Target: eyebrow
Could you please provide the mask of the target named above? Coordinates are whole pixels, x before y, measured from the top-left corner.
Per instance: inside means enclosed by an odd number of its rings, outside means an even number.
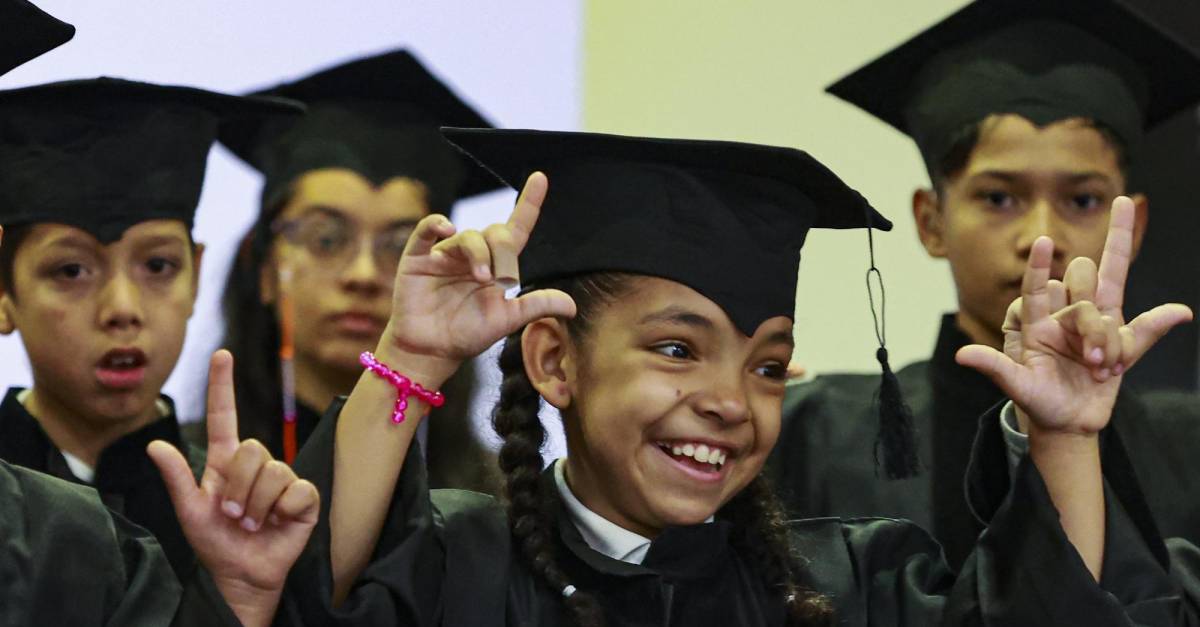
[[[78,249],[84,251],[91,252],[96,248],[95,243],[77,234],[72,233],[55,237],[41,244],[41,248],[48,248],[61,247]]]
[[[1111,181],[1111,177],[1104,173],[1099,171],[1086,171],[1082,172],[1056,172],[1054,177],[1064,179],[1069,183],[1076,184],[1098,179],[1107,182]],[[970,175],[972,179],[985,177],[994,178],[1010,183],[1014,183],[1019,181],[1025,176],[1019,172],[999,170],[986,170]]]
[[[642,325],[653,323],[665,323],[692,327],[707,330],[715,329],[713,321],[702,315],[678,306],[671,306],[645,316],[638,323]]]
[[[138,247],[147,248],[151,248],[165,245],[176,244],[182,245],[186,247],[188,243],[187,239],[179,235],[155,234],[142,237],[137,242]]]
[[[772,333],[762,340],[763,344],[785,344],[794,347],[794,337],[790,331],[784,331],[780,330]]]

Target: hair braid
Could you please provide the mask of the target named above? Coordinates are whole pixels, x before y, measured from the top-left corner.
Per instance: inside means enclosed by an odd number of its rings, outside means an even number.
[[[499,357],[499,363],[503,378],[500,396],[493,414],[493,426],[503,440],[498,461],[505,477],[510,528],[534,574],[558,594],[564,595],[566,607],[578,627],[598,627],[603,624],[602,611],[593,597],[584,592],[575,590],[558,564],[554,540],[555,522],[548,509],[548,500],[542,489],[541,476],[543,465],[541,450],[546,438],[546,432],[538,415],[541,404],[540,396],[527,377],[524,367],[519,331],[507,339]]]
[[[779,590],[788,608],[787,625],[811,627],[832,625],[832,610],[827,599],[811,590],[802,587],[797,583],[796,559],[791,546],[786,518],[775,494],[764,475],[758,475],[722,509],[720,516],[734,524],[733,542],[739,553],[748,559],[752,569],[758,573],[767,589]]]

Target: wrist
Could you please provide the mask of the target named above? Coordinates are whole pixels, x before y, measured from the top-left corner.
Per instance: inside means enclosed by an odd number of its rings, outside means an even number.
[[[374,352],[375,357],[385,365],[431,391],[439,389],[461,366],[461,361],[422,353],[404,348],[389,339],[391,333],[386,333]]]
[[[282,589],[271,589],[259,587],[240,579],[227,579],[214,576],[213,582],[228,606],[244,627],[267,627],[273,622],[282,593]]]

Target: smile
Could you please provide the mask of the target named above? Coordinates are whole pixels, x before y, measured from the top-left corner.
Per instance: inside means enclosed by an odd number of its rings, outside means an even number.
[[[719,472],[726,462],[729,452],[721,448],[701,443],[681,442],[656,442],[657,446],[668,455],[680,461],[694,462],[700,469],[710,472]]]

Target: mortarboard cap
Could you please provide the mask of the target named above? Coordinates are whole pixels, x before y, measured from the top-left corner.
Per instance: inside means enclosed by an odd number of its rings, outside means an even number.
[[[687,285],[717,303],[743,333],[751,336],[764,320],[777,316],[793,317],[800,251],[810,228],[892,227],[863,197],[810,155],[795,149],[728,142],[643,138],[587,133],[520,130],[444,129],[445,137],[514,189],[520,190],[531,172],[545,172],[551,185],[537,225],[519,259],[521,278],[526,285],[597,271],[627,272],[661,277]]]
[[[491,127],[490,123],[434,76],[410,52],[399,50],[352,61],[251,95],[287,97],[307,104],[308,115],[294,120],[250,120],[223,128],[219,140],[238,156],[264,174],[263,208],[275,206],[291,183],[304,172],[325,168],[348,168],[377,184],[399,175],[421,181],[428,187],[432,209],[445,212],[458,199],[497,189],[497,183],[444,143],[437,129],[441,126]]]
[[[26,0],[0,0],[0,25],[3,25],[3,34],[0,34],[0,76],[18,66],[67,42],[74,36],[75,31],[74,27],[47,14]]]
[[[105,78],[47,84],[0,92],[0,223],[5,226],[41,222],[60,223],[81,228],[106,243],[117,240],[131,225],[151,219],[179,219],[191,228],[202,185],[208,153],[221,125],[235,120],[274,117],[302,112],[301,105],[277,99],[245,98],[188,87],[167,86]]]
[[[854,104],[915,139],[929,170],[934,173],[961,131],[993,114],[1017,114],[1040,126],[1075,116],[1103,124],[1127,145],[1135,146],[1147,129],[1200,100],[1200,53],[1181,41],[1164,26],[1151,20],[1130,0],[978,0],[830,86],[828,92]],[[1200,6],[1191,6],[1186,11],[1200,14]]]

